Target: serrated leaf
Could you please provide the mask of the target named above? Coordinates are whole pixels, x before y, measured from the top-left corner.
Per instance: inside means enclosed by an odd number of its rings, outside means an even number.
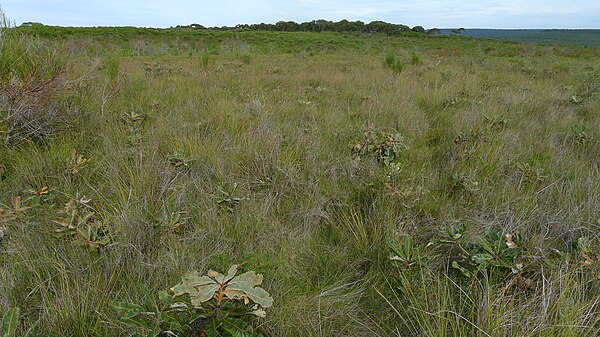
[[[234,264],[234,265],[231,266],[228,272],[226,278],[225,276],[224,282],[228,282],[234,278],[237,272],[238,267],[239,266]]]
[[[196,272],[190,272],[185,275],[183,279],[183,283],[190,286],[196,287],[215,283],[215,281],[209,277],[205,276],[201,276]]]
[[[263,276],[252,271],[248,272],[240,275],[233,278],[227,287],[227,289],[232,290],[237,290],[245,292],[251,300],[260,305],[267,308],[273,305],[273,299],[266,290],[257,286],[262,283]]]
[[[177,297],[186,294],[190,295],[191,297],[196,296],[197,296],[198,292],[193,286],[186,284],[177,284],[177,285],[173,287],[170,290],[175,294],[172,296]]]
[[[261,284],[264,277],[260,274],[256,274],[253,270],[248,272],[244,273],[233,278],[229,284],[231,285],[236,284],[246,284],[252,286],[256,286]]]
[[[4,337],[11,337],[15,336],[15,332],[19,322],[19,311],[20,311],[18,307],[14,307],[7,310],[7,312],[3,315],[2,322]]]
[[[209,301],[218,290],[219,290],[220,286],[219,284],[214,283],[195,288],[197,289],[197,294],[191,297],[192,305],[196,307],[201,307],[202,303]]]
[[[248,283],[238,282],[234,284],[232,282],[227,288],[231,290],[238,290],[242,291],[254,302],[260,305],[265,308],[269,307],[273,305],[273,299],[266,290],[260,287],[254,286],[253,287],[253,283]]]
[[[240,290],[231,289],[230,290],[228,286],[223,292],[224,296],[230,299],[238,300],[247,297],[244,291]]]

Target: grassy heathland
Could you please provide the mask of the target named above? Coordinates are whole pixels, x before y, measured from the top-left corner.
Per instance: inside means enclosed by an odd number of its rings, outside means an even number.
[[[111,308],[118,303],[144,303],[178,283],[187,271],[226,270],[233,264],[264,275],[262,286],[275,299],[264,318],[246,320],[263,336],[600,336],[600,49],[530,45],[418,34],[395,36],[326,33],[230,32],[120,28],[55,29],[46,34],[29,29],[3,30],[0,79],[0,313],[20,307],[16,336],[148,336],[148,330],[122,321]]]

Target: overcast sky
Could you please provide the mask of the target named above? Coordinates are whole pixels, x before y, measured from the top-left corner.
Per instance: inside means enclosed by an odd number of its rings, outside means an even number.
[[[446,0],[413,1],[407,0],[260,0],[239,1],[229,0],[92,0],[0,0],[0,5],[7,16],[17,24],[30,21],[51,25],[72,26],[119,26],[164,27],[197,23],[207,26],[233,26],[239,23],[274,23],[281,20],[301,22],[322,19],[337,21],[344,19],[368,22],[375,20],[405,24],[411,26],[420,25],[426,28],[569,28],[600,28],[600,0],[472,0],[468,1]]]

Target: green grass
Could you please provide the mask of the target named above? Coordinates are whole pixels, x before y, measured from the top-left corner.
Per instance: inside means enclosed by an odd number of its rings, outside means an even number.
[[[142,336],[141,332],[119,322],[109,309],[115,302],[143,302],[146,287],[154,292],[177,285],[186,271],[224,270],[235,263],[264,275],[263,286],[276,301],[256,327],[266,336],[596,336],[600,332],[598,250],[600,210],[600,115],[598,49],[526,45],[450,37],[408,36],[393,37],[320,33],[179,31],[175,43],[170,32],[115,28],[104,36],[91,29],[69,29],[70,34],[39,34],[41,41],[64,51],[69,88],[54,99],[65,118],[45,133],[49,137],[0,147],[0,208],[8,210],[13,196],[29,197],[46,185],[50,192],[23,203],[36,206],[1,224],[6,229],[0,243],[0,316],[10,307],[20,307],[20,333],[30,330],[38,336]],[[510,276],[465,279],[450,267],[449,250],[432,250],[433,261],[409,278],[390,261],[387,241],[412,235],[418,243],[426,243],[452,224],[464,224],[466,238],[475,240],[488,229],[518,233],[525,253],[525,274],[532,284],[520,289]],[[112,242],[96,251],[54,233],[66,216],[59,212],[71,198],[92,200],[78,204],[104,225]],[[367,150],[357,153],[356,146],[399,133],[403,141],[390,163]],[[382,64],[388,48],[406,65],[397,75]],[[76,172],[70,166],[72,148],[89,161]],[[589,254],[575,248],[581,236],[592,239]],[[219,203],[236,182],[235,202]],[[200,60],[203,49],[211,54],[205,67]],[[180,226],[172,222],[178,213]]]

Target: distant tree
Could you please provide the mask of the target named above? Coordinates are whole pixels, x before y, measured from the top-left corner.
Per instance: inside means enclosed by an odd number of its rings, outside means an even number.
[[[368,24],[367,25],[367,31],[370,33],[390,33],[391,31],[390,26],[391,24],[381,21],[373,21]]]
[[[311,31],[311,23],[309,22],[304,22],[299,25],[299,30],[302,31],[306,32]]]
[[[308,22],[297,23],[293,21],[279,21],[274,24],[267,23],[251,24],[239,24],[234,27],[213,27],[209,29],[218,30],[231,30],[242,31],[246,30],[263,31],[285,31],[294,32],[298,31],[311,32],[331,31],[340,32],[373,33],[381,33],[391,35],[398,34],[412,29],[404,24],[394,24],[381,21],[374,21],[367,24],[361,21],[349,21],[345,19],[338,22],[334,22],[321,19]],[[207,29],[199,24],[192,24],[189,26],[176,26],[182,28]],[[414,28],[419,30],[424,33],[424,29],[420,25]]]
[[[30,27],[35,26],[44,26],[44,24],[37,22],[25,22],[20,25],[22,26]]]
[[[401,24],[396,25],[399,27],[401,31],[408,31],[412,30],[409,28],[411,27]]]
[[[461,27],[461,28],[456,29],[452,29],[452,32],[455,34],[460,34],[464,32],[465,30],[465,29]]]
[[[329,21],[321,19],[319,20],[313,21],[315,26],[318,29],[315,31],[333,31],[334,25],[332,21]]]
[[[288,31],[292,32],[297,31],[299,30],[299,26],[296,22],[290,21],[280,21],[275,24],[275,29],[278,31]]]
[[[414,31],[412,32],[425,33],[425,31],[424,27],[420,26],[415,26],[410,30]]]
[[[432,28],[427,31],[428,36],[429,35],[439,35],[441,34],[441,30],[437,28]]]

